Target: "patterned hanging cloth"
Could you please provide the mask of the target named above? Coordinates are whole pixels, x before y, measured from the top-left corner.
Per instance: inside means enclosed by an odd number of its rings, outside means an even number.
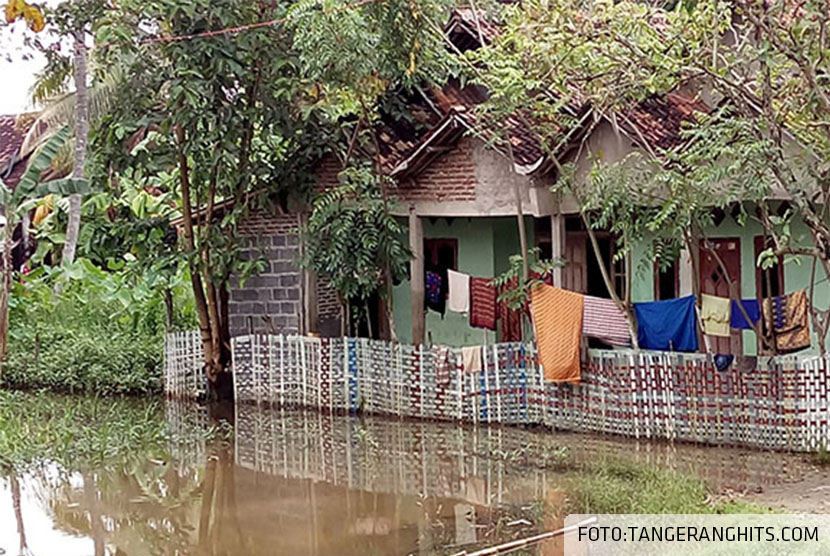
[[[425,275],[425,301],[427,308],[431,309],[439,313],[444,316],[446,308],[446,281],[439,272],[433,271],[427,271]]]
[[[585,336],[596,338],[610,345],[619,346],[628,346],[631,342],[630,330],[627,318],[612,300],[590,296],[584,296],[583,323],[583,332]]]
[[[497,292],[496,287],[490,284],[491,279],[476,277],[470,277],[470,326],[476,328],[482,328],[490,330],[496,330]]]
[[[518,342],[522,341],[522,315],[521,310],[510,309],[506,301],[498,301],[498,317],[500,322],[501,338],[500,342]],[[499,297],[508,290],[516,287],[517,280],[515,279],[508,284],[501,286],[498,291]]]
[[[435,364],[436,380],[437,384],[444,385],[451,383],[452,372],[451,349],[446,346],[434,346],[432,349],[433,356]]]
[[[800,290],[790,294],[763,300],[763,317],[766,331],[773,330],[777,351],[781,353],[789,353],[809,348],[811,343],[808,314],[808,303],[806,290]]]

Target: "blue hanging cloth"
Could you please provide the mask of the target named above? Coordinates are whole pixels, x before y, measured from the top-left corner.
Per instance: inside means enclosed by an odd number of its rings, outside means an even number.
[[[668,350],[693,352],[698,350],[698,341],[696,328],[695,295],[669,300],[634,304],[638,327],[638,340],[640,348],[654,350]]]
[[[428,270],[425,274],[425,303],[426,307],[439,313],[443,316],[445,314],[447,291],[447,283],[446,274],[439,271]]]
[[[760,318],[760,307],[757,299],[744,299],[740,301],[751,321],[751,323],[748,322],[741,311],[737,301],[733,300],[731,310],[731,327],[736,329],[747,330],[753,330],[753,325],[757,324]]]

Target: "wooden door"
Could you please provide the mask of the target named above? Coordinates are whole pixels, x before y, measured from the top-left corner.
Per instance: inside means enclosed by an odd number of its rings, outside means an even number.
[[[583,233],[566,233],[565,252],[566,267],[563,270],[563,288],[574,292],[587,293],[587,260],[586,235]]]
[[[718,255],[727,271],[729,280],[727,280],[727,276],[717,259],[707,247],[705,240],[701,240],[700,249],[700,275],[701,293],[730,298],[730,280],[734,285],[734,292],[738,299],[741,295],[741,251],[740,238],[717,238],[709,240],[710,245]],[[715,354],[742,354],[742,336],[740,331],[732,331],[730,338],[708,336],[708,342]]]

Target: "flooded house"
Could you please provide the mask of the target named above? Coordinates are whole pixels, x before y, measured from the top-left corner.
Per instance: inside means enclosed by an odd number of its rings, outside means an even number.
[[[455,271],[471,277],[491,279],[507,271],[510,257],[521,252],[517,214],[521,211],[528,248],[538,248],[541,258],[563,260],[566,265],[553,271],[553,286],[606,299],[609,295],[575,201],[549,191],[557,178],[555,165],[526,121],[516,117],[507,122],[510,150],[496,140],[497,131],[480,120],[476,107],[488,98],[485,88],[451,81],[440,87],[418,89],[401,99],[408,112],[406,119],[384,115],[377,129],[381,166],[395,181],[396,214],[406,223],[412,254],[410,280],[395,285],[392,300],[397,337],[402,342],[466,346],[521,339],[499,319],[495,327],[472,327],[468,313],[426,310],[424,273]],[[787,261],[761,272],[755,261],[770,244],[759,222],[738,222],[738,212],[713,209],[714,225],[703,234],[712,242],[728,274],[709,252],[685,253],[667,269],[643,273],[642,257],[650,256],[647,249],[634,249],[631,278],[626,276],[626,266],[615,258],[616,240],[609,232],[596,231],[600,252],[619,296],[630,283],[632,302],[674,299],[693,294],[696,280],[703,294],[729,298],[729,280],[733,281],[741,299],[770,298],[810,287],[810,265]],[[298,232],[307,208],[298,207],[293,211],[252,211],[240,225],[240,234],[248,238],[252,256],[264,254],[271,265],[266,271],[231,289],[231,333],[262,332],[315,332],[327,337],[341,335],[341,308],[335,292],[323,280],[299,268],[296,261],[303,247]],[[558,164],[575,163],[578,175],[585,176],[596,159],[614,163],[633,152],[653,153],[680,145],[682,125],[710,108],[697,97],[679,91],[652,97],[629,109],[617,122],[603,120],[589,127],[584,117],[575,128],[563,131],[562,147],[556,152]],[[469,10],[457,10],[446,27],[447,36],[460,52],[478,47],[496,31],[485,23],[480,32]],[[754,330],[744,328],[704,340],[711,352],[753,355],[764,352]],[[314,170],[318,187],[336,186],[339,164],[333,155],[321,159]],[[373,331],[380,338],[390,337],[383,299],[372,300]],[[828,296],[830,284],[817,285],[816,300]],[[777,208],[782,215],[788,205],[783,197]]]
[[[611,164],[639,151],[648,155],[684,145],[683,125],[711,109],[699,96],[678,90],[653,96],[612,117],[604,116],[585,126],[590,108],[575,110],[574,127],[562,131],[561,147],[551,153],[524,118],[509,117],[503,129],[496,129],[479,113],[488,91],[480,86],[449,81],[440,87],[423,87],[400,95],[398,117],[383,113],[375,130],[378,141],[377,160],[393,182],[394,214],[406,228],[411,255],[409,278],[394,285],[391,298],[397,342],[392,342],[388,312],[381,297],[370,303],[373,339],[348,335],[339,298],[324,278],[298,266],[304,245],[300,231],[310,208],[283,202],[275,211],[251,202],[237,229],[249,257],[265,257],[266,270],[244,281],[232,280],[229,307],[236,404],[315,408],[328,413],[376,414],[408,419],[543,426],[548,429],[791,451],[812,451],[830,446],[827,358],[814,356],[819,351],[806,306],[811,282],[810,265],[782,262],[762,271],[755,262],[769,244],[760,225],[712,202],[712,224],[702,230],[700,242],[662,271],[647,245],[633,245],[629,266],[617,256],[617,238],[609,231],[593,230],[594,246],[575,199],[551,191],[560,165],[572,163],[578,186],[598,159]],[[562,261],[548,277],[554,296],[532,302],[534,341],[521,331],[521,319],[493,294],[492,280],[511,268],[511,258],[521,254],[521,236],[542,258]],[[195,331],[167,336],[165,390],[171,397],[198,397],[203,391],[201,340]],[[799,322],[782,332],[795,349],[776,349],[796,356],[772,357],[756,336],[762,305],[777,321],[796,299]],[[446,28],[448,37],[461,52],[481,45],[493,28],[476,29],[470,15],[459,9]],[[341,166],[334,154],[321,158],[312,170],[316,188],[336,187]],[[662,345],[639,341],[640,350],[626,349],[648,324],[656,336],[682,322],[684,345],[672,337]],[[584,308],[587,300],[610,308],[593,316],[592,326],[607,329],[614,319],[614,337],[588,333]],[[633,331],[609,295],[631,296],[638,327]],[[813,297],[819,304],[828,298],[830,285],[818,281]],[[742,305],[754,327],[735,319],[735,303]],[[718,319],[709,318],[703,295],[715,300]],[[788,208],[786,197],[769,202],[782,215]],[[476,313],[476,297],[486,291],[486,311]],[[650,315],[641,319],[641,307],[663,307]],[[807,231],[800,222],[794,222],[794,238]],[[683,303],[683,314],[667,304]],[[456,298],[452,279],[462,284]],[[608,270],[609,288],[599,269]]]

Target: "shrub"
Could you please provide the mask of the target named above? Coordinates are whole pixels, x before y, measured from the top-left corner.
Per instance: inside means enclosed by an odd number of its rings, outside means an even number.
[[[165,327],[164,295],[139,283],[129,283],[118,275],[93,270],[93,279],[86,273],[81,278],[62,283],[61,295],[54,295],[55,285],[53,280],[34,280],[16,284],[10,324],[9,357],[2,370],[2,385],[22,389],[49,389],[54,391],[103,395],[126,394],[155,394],[162,390],[162,364]],[[192,325],[192,315],[186,298],[181,298],[181,311],[175,318],[184,328]]]

